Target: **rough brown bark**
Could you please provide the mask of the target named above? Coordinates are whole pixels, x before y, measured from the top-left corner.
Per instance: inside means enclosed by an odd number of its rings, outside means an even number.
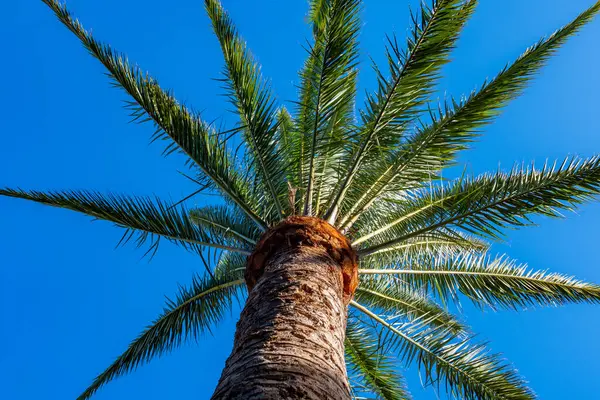
[[[355,289],[356,273],[348,270],[348,263],[344,272],[344,260],[352,262],[356,270],[356,257],[344,237],[332,227],[320,228],[322,221],[304,217],[292,217],[267,233],[248,262],[246,277],[250,292],[238,323],[233,348],[212,399],[325,399],[346,400],[351,399],[344,358],[344,339],[346,323],[346,306]]]

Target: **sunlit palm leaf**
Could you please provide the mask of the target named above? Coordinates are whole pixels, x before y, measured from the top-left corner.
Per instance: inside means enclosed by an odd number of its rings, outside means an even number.
[[[534,395],[511,367],[505,364],[501,358],[497,355],[490,354],[484,345],[471,345],[469,339],[457,339],[454,335],[448,331],[441,328],[430,328],[426,321],[406,324],[392,324],[357,302],[353,301],[351,305],[370,318],[377,322],[382,328],[393,334],[393,342],[403,361],[409,365],[415,361],[425,375],[425,385],[432,384],[438,387],[444,387],[455,399],[474,400],[482,400],[517,399],[521,400],[534,399]]]
[[[406,52],[401,49],[395,39],[390,40],[387,55],[391,76],[387,79],[377,69],[378,81],[378,89],[376,93],[368,97],[366,107],[361,116],[362,127],[358,132],[358,143],[350,154],[344,167],[344,178],[325,216],[332,223],[336,221],[337,214],[346,194],[359,171],[360,166],[386,153],[397,145],[404,132],[407,122],[412,121],[426,98],[431,92],[439,76],[439,69],[448,62],[448,54],[452,49],[462,28],[474,10],[476,1],[452,0],[434,0],[430,7],[422,2],[419,16],[414,15],[411,33],[408,39]]]
[[[542,271],[534,271],[505,257],[490,258],[486,256],[465,255],[460,257],[431,257],[427,259],[415,260],[414,264],[393,266],[385,269],[366,269],[359,271],[364,274],[388,275],[400,277],[403,287],[412,287],[426,290],[444,299],[458,300],[459,293],[464,295],[480,306],[485,306],[517,309],[537,305],[559,305],[569,303],[600,303],[600,286],[580,281],[570,276]]]
[[[227,238],[236,242],[245,247],[255,245],[260,237],[261,232],[252,224],[245,214],[238,213],[227,206],[207,206],[205,207],[192,209],[189,213],[190,219],[199,226],[204,229],[213,237]]]
[[[376,309],[389,315],[396,315],[410,321],[419,320],[427,320],[430,325],[444,327],[455,334],[465,333],[466,329],[464,325],[448,312],[435,303],[422,292],[416,291],[402,281],[402,277],[392,277],[384,275],[365,274],[361,279],[355,294],[356,300],[372,309]]]
[[[482,127],[499,114],[501,109],[520,94],[530,80],[556,50],[593,18],[600,9],[598,2],[555,33],[526,50],[515,62],[505,68],[493,79],[474,92],[467,98],[458,102],[452,101],[439,110],[437,115],[432,113],[432,122],[424,126],[419,126],[414,134],[384,160],[367,166],[368,170],[363,179],[369,183],[360,197],[353,205],[339,225],[343,227],[351,226],[363,212],[371,207],[373,203],[387,192],[401,190],[412,184],[429,180],[431,176],[454,160],[457,152],[465,148],[474,138]]]
[[[335,154],[341,149],[347,139],[349,126],[352,122],[352,114],[356,89],[356,63],[358,54],[357,41],[359,26],[358,14],[360,7],[360,0],[327,0],[312,2],[310,15],[313,24],[314,42],[309,49],[309,56],[301,73],[301,99],[298,112],[298,128],[303,135],[302,143],[297,144],[302,149],[306,149],[304,153],[307,160],[302,163],[307,165],[306,187],[303,214],[312,216],[315,197],[321,197],[326,187],[319,183],[328,177]]]
[[[396,231],[395,238],[360,250],[361,254],[368,255],[399,244],[413,237],[417,237],[440,228],[449,227],[459,228],[473,234],[496,238],[502,234],[501,227],[520,226],[531,223],[530,217],[535,214],[556,217],[561,215],[558,210],[568,210],[600,193],[600,156],[583,160],[577,158],[565,159],[559,167],[546,165],[539,171],[533,167],[516,167],[509,173],[485,174],[473,179],[461,179],[448,185],[441,185],[427,192],[407,205],[403,213],[409,214],[417,210],[421,211],[395,224],[403,215],[392,215],[387,231]]]
[[[445,197],[438,199],[430,198],[432,190],[412,191],[410,196],[406,196],[400,201],[389,201],[382,202],[368,211],[365,218],[348,233],[351,238],[353,246],[360,248],[366,247],[386,241],[393,240],[401,235],[409,235],[415,228],[415,221],[421,221],[433,213],[436,207],[444,208],[444,202],[451,197],[452,193],[447,193]],[[443,226],[410,238],[406,242],[399,243],[395,246],[383,249],[371,254],[380,254],[400,249],[413,248],[416,243],[426,245],[434,252],[437,248],[433,244],[445,245],[448,250],[463,250],[482,251],[490,247],[487,243],[478,237],[464,233],[448,226]]]

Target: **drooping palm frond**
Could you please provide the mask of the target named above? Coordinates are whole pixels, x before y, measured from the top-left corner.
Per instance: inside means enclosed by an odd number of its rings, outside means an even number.
[[[365,274],[391,275],[400,277],[404,287],[412,287],[428,291],[444,300],[458,300],[458,294],[462,294],[480,306],[498,307],[516,309],[538,305],[559,305],[567,303],[600,303],[600,286],[580,281],[570,276],[542,271],[534,271],[505,257],[491,258],[487,256],[464,255],[457,257],[432,257],[402,266],[394,266],[384,269],[364,269],[359,272]]]
[[[174,301],[169,299],[163,313],[144,330],[136,339],[132,341],[127,350],[116,359],[106,370],[97,376],[92,384],[77,399],[84,400],[90,398],[97,390],[110,381],[132,371],[153,359],[171,351],[184,341],[191,338],[197,340],[222,319],[227,310],[231,308],[234,299],[244,283],[243,270],[245,259],[237,255],[228,255],[222,258],[215,271],[214,277],[194,277],[189,288],[181,287]]]
[[[285,167],[278,148],[277,113],[273,96],[268,85],[261,77],[260,68],[249,53],[244,42],[218,0],[205,0],[205,7],[212,22],[213,29],[220,43],[225,60],[224,82],[231,102],[238,110],[246,144],[249,148],[250,164],[264,189],[269,193],[266,200],[274,205],[277,215],[272,217],[270,222],[275,222],[283,218],[287,214],[286,203],[287,186],[285,179]]]
[[[473,179],[461,179],[448,185],[441,185],[425,193],[405,209],[406,214],[414,213],[409,219],[401,219],[403,215],[391,215],[386,230],[395,230],[399,234],[395,238],[360,249],[359,254],[367,255],[398,245],[413,237],[417,237],[440,228],[453,227],[478,235],[495,238],[499,238],[502,233],[501,228],[512,226],[520,226],[531,223],[530,216],[541,215],[555,217],[561,216],[558,210],[568,210],[600,193],[600,157],[596,156],[588,159],[566,158],[559,167],[555,162],[551,167],[546,163],[540,171],[533,167],[516,167],[509,173],[485,174]],[[354,243],[365,240],[366,236],[356,240]]]
[[[96,41],[71,14],[65,6],[56,0],[41,0],[51,8],[62,23],[75,34],[87,50],[105,66],[116,86],[120,87],[132,97],[137,105],[131,103],[135,120],[145,120],[144,115],[154,122],[157,129],[153,140],[170,140],[164,153],[170,153],[178,150],[184,152],[194,164],[198,166],[207,185],[214,185],[221,193],[232,201],[246,213],[261,229],[266,229],[267,225],[257,213],[257,200],[252,198],[248,182],[237,169],[236,163],[230,154],[225,144],[220,141],[218,136],[207,123],[178,103],[174,97],[160,87],[155,79],[140,71],[138,67],[130,66],[125,56],[115,51],[109,46]]]
[[[367,329],[359,323],[351,321],[347,324],[345,342],[346,358],[354,378],[360,379],[367,389],[377,395],[378,399],[387,400],[410,400],[411,398],[403,379],[396,370],[395,364],[394,360],[382,351],[379,340]],[[355,392],[364,390],[356,388]]]
[[[344,177],[331,201],[324,218],[334,224],[345,196],[364,161],[371,161],[377,156],[384,154],[397,145],[409,121],[413,120],[424,100],[431,92],[438,78],[441,67],[448,62],[448,56],[454,45],[462,28],[472,13],[476,2],[471,0],[433,0],[431,7],[422,2],[419,16],[414,15],[411,36],[407,39],[407,50],[403,52],[395,39],[390,40],[387,55],[391,75],[388,79],[377,69],[378,91],[367,98],[366,110],[361,113],[362,126],[358,131],[358,142],[348,156],[343,169]]]
[[[366,273],[361,278],[359,285],[356,290],[355,297],[358,302],[367,306],[372,309],[376,309],[389,315],[401,317],[408,321],[427,320],[430,325],[444,327],[454,334],[458,335],[467,332],[466,327],[452,315],[427,297],[424,291],[416,291],[409,285],[404,283],[401,277],[391,277],[384,274],[378,276],[374,274]]]
[[[313,24],[314,42],[308,50],[309,56],[301,73],[300,102],[298,106],[298,128],[302,135],[301,142],[297,145],[304,153],[306,160],[300,162],[307,167],[306,185],[303,215],[314,215],[313,207],[317,191],[320,195],[324,189],[319,183],[328,177],[327,170],[332,168],[333,158],[347,141],[356,91],[356,63],[358,55],[357,40],[359,29],[358,15],[360,8],[360,0],[328,0],[312,2],[310,15]]]
[[[426,321],[404,324],[391,324],[371,310],[353,300],[350,305],[378,324],[393,335],[391,339],[404,363],[409,365],[415,361],[425,376],[425,385],[445,386],[447,392],[456,398],[467,400],[490,400],[509,399],[522,400],[535,399],[534,395],[522,380],[510,366],[506,365],[500,357],[489,353],[485,346],[480,344],[472,345],[470,339],[458,339],[449,331],[439,327],[430,328]]]
[[[340,223],[341,228],[349,227],[382,196],[391,191],[400,191],[413,184],[429,180],[431,176],[454,160],[457,152],[466,148],[484,125],[492,121],[509,102],[519,96],[529,81],[557,49],[589,22],[600,9],[598,3],[582,13],[571,22],[529,48],[514,62],[505,68],[492,80],[483,84],[479,90],[471,93],[469,97],[456,103],[453,99],[439,108],[437,115],[431,112],[431,123],[417,127],[416,132],[412,135],[386,158],[368,165],[363,179],[369,183],[362,192],[360,197],[353,197],[352,206]]]
[[[198,247],[208,247],[232,251],[244,254],[250,254],[250,247],[238,247],[226,237],[212,235],[192,222],[183,207],[175,208],[161,200],[144,197],[129,197],[117,195],[103,195],[99,193],[90,191],[58,191],[50,192],[28,191],[16,189],[0,189],[0,195],[28,200],[47,205],[73,210],[93,217],[97,219],[109,221],[127,230],[124,235],[122,241],[128,241],[137,234],[136,242],[139,247],[150,240],[150,248],[155,249],[158,245],[158,238],[163,237],[190,250],[198,251]]]

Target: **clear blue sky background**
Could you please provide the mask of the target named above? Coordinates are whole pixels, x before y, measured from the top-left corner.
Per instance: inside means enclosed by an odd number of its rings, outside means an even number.
[[[6,399],[74,399],[162,309],[165,295],[174,295],[178,283],[187,284],[193,272],[202,270],[197,259],[166,243],[152,261],[140,260],[142,252],[131,247],[113,250],[121,232],[107,223],[95,222],[74,213],[0,197],[0,397]],[[151,126],[128,124],[128,115],[121,107],[123,94],[110,87],[100,67],[39,1],[6,1],[0,20],[2,94],[0,98],[1,133],[0,158],[0,185],[36,189],[84,188],[123,193],[152,194],[178,199],[190,192],[191,185],[175,171],[183,169],[180,158],[162,159],[160,146],[148,145]],[[522,161],[553,159],[571,155],[589,156],[600,150],[599,106],[600,102],[600,18],[563,47],[520,99],[514,101],[474,147],[460,156],[470,171],[477,173]],[[200,0],[112,0],[96,1],[70,0],[69,5],[96,36],[123,51],[167,86],[183,101],[205,111],[206,119],[221,118],[226,124],[233,121],[217,81],[223,63]],[[565,307],[513,312],[482,313],[469,308],[465,319],[492,348],[511,359],[542,399],[598,399],[600,388],[597,361],[600,357],[600,306],[573,305]],[[540,37],[567,22],[591,4],[593,0],[484,0],[466,29],[440,86],[440,93],[459,95],[476,87]],[[231,347],[235,314],[199,343],[184,347],[105,387],[96,399],[144,399],[209,398]],[[306,2],[223,0],[283,102],[295,100],[294,85],[305,54],[301,46],[310,33],[305,24]],[[495,245],[495,251],[505,252],[537,269],[551,269],[600,283],[600,254],[598,250],[599,204],[590,204],[563,220],[540,219],[541,226],[513,232],[507,244]],[[409,20],[407,1],[366,1],[363,16],[361,89],[373,89],[374,79],[367,57],[382,61],[385,32],[405,36]],[[405,372],[416,400],[437,398],[434,392],[421,390],[418,375],[413,368]],[[211,200],[196,198],[197,205]]]

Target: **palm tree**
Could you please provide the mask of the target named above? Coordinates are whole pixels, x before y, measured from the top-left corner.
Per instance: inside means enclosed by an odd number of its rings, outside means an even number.
[[[78,211],[126,229],[121,241],[148,245],[150,253],[156,251],[161,237],[199,256],[207,269],[167,304],[163,312],[78,398],[88,399],[103,385],[217,325],[236,297],[249,292],[237,326],[233,348],[212,399],[264,398],[269,399],[346,399],[368,392],[384,399],[410,399],[395,362],[419,365],[426,383],[446,388],[449,394],[460,399],[531,399],[536,397],[510,365],[472,338],[472,332],[444,307],[465,298],[481,307],[518,309],[533,305],[553,305],[574,302],[600,303],[600,287],[558,274],[530,270],[504,256],[488,255],[489,240],[502,240],[505,228],[528,225],[535,214],[556,217],[600,193],[600,157],[567,159],[540,167],[530,166],[449,181],[441,179],[441,173],[526,85],[553,52],[600,11],[600,1],[550,36],[534,44],[495,77],[461,100],[448,99],[438,108],[431,107],[430,95],[463,27],[475,9],[476,0],[435,0],[419,7],[405,47],[390,37],[386,53],[389,71],[377,70],[377,87],[358,114],[355,110],[360,0],[311,0],[309,15],[313,36],[300,77],[299,99],[291,112],[277,105],[252,56],[218,0],[205,0],[206,9],[225,57],[224,83],[240,122],[231,130],[219,130],[178,102],[152,78],[107,45],[98,42],[57,0],[42,0],[107,70],[114,84],[129,94],[132,119],[155,124],[154,140],[165,142],[165,153],[182,152],[187,159],[199,191],[219,194],[223,201],[198,209],[186,209],[183,201],[171,204],[160,199],[82,191],[38,191],[2,188],[0,194]]]

